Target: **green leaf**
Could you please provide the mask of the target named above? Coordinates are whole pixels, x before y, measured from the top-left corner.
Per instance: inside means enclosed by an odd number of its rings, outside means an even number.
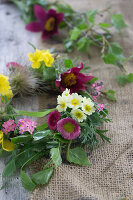
[[[113,90],[109,90],[105,92],[102,93],[105,93],[107,99],[113,101],[117,101],[115,95],[116,92]]]
[[[122,28],[126,28],[127,26],[127,25],[124,20],[122,14],[113,14],[111,18],[112,25],[118,30],[120,31]]]
[[[44,184],[48,183],[48,182],[52,175],[53,171],[53,167],[51,167],[49,168],[36,173],[33,175],[32,176],[32,180],[37,184]]]
[[[14,109],[16,113],[20,115],[20,116],[24,115],[25,116],[38,117],[43,117],[47,115],[54,110],[57,110],[55,109],[49,109],[45,111],[38,112],[26,111],[25,111]]]
[[[93,78],[87,83],[91,84],[98,80],[98,78],[96,77]]]
[[[47,137],[50,137],[52,134],[51,130],[43,130],[45,131],[35,132],[37,133],[33,134],[33,138],[35,142],[36,141],[43,139]]]
[[[119,43],[113,42],[114,43],[110,43],[110,45],[108,49],[108,53],[114,55],[118,60],[125,59],[125,58],[123,54],[123,50],[121,46],[120,47]]]
[[[77,45],[77,49],[80,51],[84,52],[88,52],[90,44],[91,44],[91,40],[87,37],[86,36],[82,37],[82,38],[78,40]]]
[[[104,23],[99,23],[98,25],[103,28],[109,28],[111,25],[112,24]]]
[[[72,68],[74,66],[72,60],[68,59],[65,59],[64,61],[65,67],[70,68]]]
[[[84,166],[91,166],[90,162],[89,161],[85,151],[80,147],[75,147],[77,148],[70,149],[68,156],[68,160],[71,164],[72,163]]]
[[[87,11],[87,17],[90,23],[94,23],[97,12],[97,9],[92,9],[94,10]]]
[[[82,30],[89,28],[87,27],[89,26],[85,23],[82,23],[77,26],[80,30]]]
[[[69,140],[67,140],[63,138],[62,137],[60,133],[55,133],[54,136],[54,138],[58,140],[59,142],[64,143],[69,143]]]
[[[116,78],[118,82],[121,86],[123,86],[128,83],[132,83],[133,81],[133,73],[129,73],[128,75],[123,74],[116,76]]]
[[[36,185],[26,173],[22,170],[21,169],[21,174],[20,172],[22,186],[27,190],[29,191],[33,191],[35,189]]]
[[[15,159],[14,158],[10,160],[6,165],[2,174],[2,176],[3,178],[11,175],[15,172],[13,171],[16,171]]]
[[[60,149],[58,148],[53,148],[50,150],[51,158],[53,161],[56,167],[58,167],[60,164],[61,166],[62,160],[60,152]]]
[[[70,31],[70,40],[75,41],[73,40],[77,40],[80,35],[82,31],[76,27],[74,29]]]
[[[46,123],[36,127],[37,130],[40,131],[44,130],[44,129],[48,128],[48,123],[46,121]]]
[[[20,143],[26,143],[31,140],[32,140],[32,135],[20,135],[22,136],[18,136],[11,139],[11,142],[15,144]]]
[[[97,128],[96,132],[101,138],[103,141],[104,143],[105,140],[110,143],[110,138],[109,138],[102,133],[105,133],[109,130],[98,130]]]
[[[70,53],[71,52],[74,50],[74,45],[73,41],[69,40],[65,40],[64,45],[65,50]]]
[[[102,55],[102,57],[105,63],[108,64],[112,64],[116,65],[117,58],[116,57],[114,54],[107,54],[105,55],[106,54]]]

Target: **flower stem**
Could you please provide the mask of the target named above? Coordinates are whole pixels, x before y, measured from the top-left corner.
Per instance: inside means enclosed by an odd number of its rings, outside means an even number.
[[[68,157],[71,144],[72,144],[72,140],[70,140],[68,144],[66,155],[66,159],[68,162]]]

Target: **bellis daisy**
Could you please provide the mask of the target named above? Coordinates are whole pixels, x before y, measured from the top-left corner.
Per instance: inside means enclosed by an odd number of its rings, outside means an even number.
[[[76,139],[80,134],[80,128],[79,124],[73,119],[68,117],[63,119],[62,119],[57,122],[57,128],[58,132],[60,132],[63,138],[67,139],[68,140]]]
[[[48,125],[51,130],[56,130],[57,126],[57,122],[58,122],[61,116],[61,114],[57,111],[55,110],[51,112],[48,117]]]
[[[82,110],[78,109],[74,110],[71,111],[71,116],[76,120],[79,122],[83,122],[86,118],[86,116]]]

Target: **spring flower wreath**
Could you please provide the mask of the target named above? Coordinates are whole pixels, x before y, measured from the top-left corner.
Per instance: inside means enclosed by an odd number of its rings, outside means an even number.
[[[62,44],[64,44],[64,50],[67,52],[71,52],[75,49],[81,52],[89,53],[92,46],[94,46],[99,49],[101,49],[101,57],[106,64],[111,64],[120,68],[121,72],[120,75],[116,75],[116,79],[120,85],[133,82],[133,73],[128,73],[125,68],[129,60],[133,59],[133,55],[131,55],[127,58],[123,53],[123,49],[119,43],[115,41],[111,41],[112,37],[117,30],[120,34],[122,30],[128,27],[128,26],[125,22],[122,14],[116,14],[112,13],[110,6],[100,11],[96,9],[86,11],[82,12],[75,11],[70,5],[62,1],[58,1],[50,2],[46,0],[38,0],[34,1],[30,0],[27,1],[23,0],[9,0],[18,6],[22,13],[22,17],[26,24],[26,30],[33,32],[41,32],[42,38],[43,40],[52,39],[57,41],[61,40]],[[108,21],[104,21],[102,17],[105,13],[108,14]],[[64,37],[60,35],[59,29],[64,29],[65,31]]]
[[[57,66],[55,58],[48,50],[42,51],[36,49],[34,53],[29,53],[29,59],[32,63],[32,68],[27,68],[17,63],[13,62],[8,63],[7,66],[10,71],[9,77],[0,74],[0,155],[2,156],[7,155],[9,158],[2,175],[4,188],[5,178],[13,174],[16,170],[20,169],[20,174],[23,187],[29,191],[32,191],[38,185],[44,185],[48,183],[55,169],[60,166],[62,162],[66,162],[72,164],[91,167],[91,163],[88,159],[87,151],[91,151],[94,149],[95,145],[100,146],[102,141],[110,142],[110,139],[106,135],[107,130],[102,130],[101,126],[104,122],[108,122],[111,120],[107,117],[108,111],[103,104],[99,104],[97,100],[98,95],[101,93],[102,83],[98,82],[95,82],[95,78],[90,74],[82,74],[83,66],[82,62],[79,67],[74,67],[71,60],[65,60],[67,70],[64,71],[63,65]],[[57,97],[57,104],[56,108],[37,112],[18,110],[12,106],[12,101],[18,90],[21,94],[27,92],[30,87],[33,90],[38,87],[40,74],[46,81],[46,77],[50,80],[55,81],[54,87],[56,86],[60,93]],[[26,172],[25,169],[28,165],[44,156],[49,161],[42,168],[42,170],[29,176]],[[48,114],[47,121],[40,125],[39,125],[34,121],[29,119],[28,117],[44,117]],[[23,87],[18,84],[22,82],[23,76],[27,76],[30,80],[28,84],[25,86],[25,81]],[[35,88],[31,87],[34,81]],[[25,118],[21,117],[23,116],[28,116]],[[58,69],[62,70],[62,74],[59,70]],[[54,65],[57,67],[50,67]]]

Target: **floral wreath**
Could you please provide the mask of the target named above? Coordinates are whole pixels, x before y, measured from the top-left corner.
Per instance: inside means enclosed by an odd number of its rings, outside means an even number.
[[[48,50],[41,50],[35,49],[35,52],[28,55],[29,59],[32,63],[32,67],[26,67],[14,62],[7,63],[7,67],[9,70],[9,77],[4,75],[0,74],[0,147],[1,145],[0,155],[8,154],[9,160],[3,172],[3,188],[4,186],[5,178],[13,174],[18,169],[20,170],[20,174],[23,187],[29,191],[32,191],[38,185],[44,185],[48,183],[53,173],[54,169],[60,166],[63,161],[74,164],[84,166],[92,166],[84,149],[85,146],[91,151],[94,149],[95,145],[100,146],[105,141],[110,142],[110,139],[106,135],[107,130],[102,130],[101,125],[105,122],[110,122],[108,115],[108,110],[106,109],[104,104],[99,104],[97,98],[101,94],[101,90],[103,86],[103,82],[97,82],[95,77],[90,74],[86,74],[82,73],[84,67],[82,62],[79,67],[75,67],[72,61],[68,59],[64,59],[60,60],[59,56],[51,54]],[[57,97],[57,104],[56,108],[38,112],[26,111],[18,110],[12,106],[13,97],[17,95],[27,94],[30,89],[32,94],[36,90],[43,90],[47,88],[45,84],[53,81],[53,87],[60,93]],[[44,156],[48,161],[42,170],[30,176],[25,172],[25,167]],[[22,118],[17,121],[16,117],[21,116],[43,117],[49,115],[46,123],[40,125],[28,118]],[[27,83],[24,77],[28,76],[29,82]],[[42,76],[39,83],[39,77]],[[63,67],[62,63],[66,63]]]
[[[127,59],[123,53],[123,49],[118,42],[111,42],[110,40],[113,34],[111,31],[112,28],[116,29],[117,31],[121,33],[123,29],[127,28],[129,26],[125,22],[122,14],[111,14],[111,8],[109,7],[100,11],[96,9],[85,11],[87,12],[78,12],[73,9],[70,5],[65,3],[61,3],[58,1],[51,3],[46,0],[42,1],[38,0],[34,2],[30,0],[31,1],[17,0],[9,0],[14,3],[18,6],[22,13],[22,17],[26,24],[26,29],[32,32],[42,32],[42,39],[44,40],[48,39],[52,39],[56,40],[56,35],[60,34],[58,29],[64,29],[65,27],[66,34],[65,38],[62,38],[62,42],[64,45],[64,50],[67,52],[72,52],[75,48],[79,51],[88,53],[92,45],[100,49],[101,49],[101,57],[106,64],[111,64],[119,67],[121,71],[121,74],[117,75],[116,79],[120,85],[125,85],[125,84],[133,82],[133,73],[128,73],[125,68],[129,60],[133,58],[131,54]],[[108,23],[102,21],[98,23],[96,22],[96,18],[100,18],[106,11],[110,17],[110,22]]]

